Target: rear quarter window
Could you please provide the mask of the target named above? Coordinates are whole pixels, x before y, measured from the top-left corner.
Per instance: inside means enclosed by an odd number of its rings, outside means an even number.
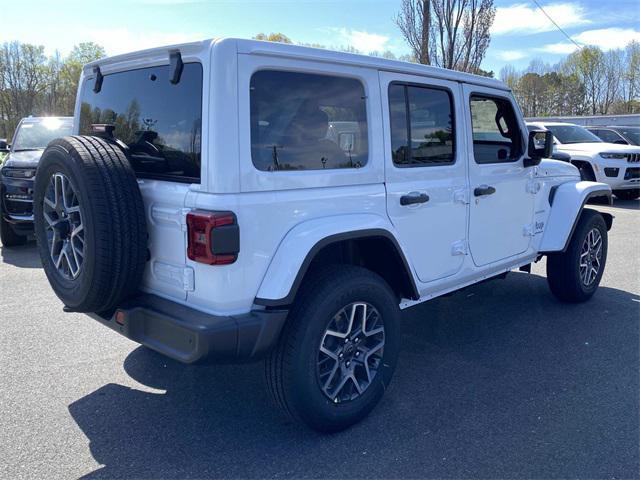
[[[253,74],[250,86],[251,124],[251,148],[253,164],[258,169],[264,171],[319,170],[328,169],[360,168],[368,161],[368,137],[364,85],[358,80],[351,78],[286,71],[262,70]]]
[[[171,70],[169,65],[164,65],[104,75],[101,90],[97,93],[93,92],[94,79],[90,78],[85,81],[81,91],[80,133],[90,135],[92,124],[115,124],[114,136],[129,146],[129,158],[137,176],[195,183],[200,183],[201,166],[202,82],[202,66],[198,63],[186,63],[179,82],[175,84],[170,83]]]

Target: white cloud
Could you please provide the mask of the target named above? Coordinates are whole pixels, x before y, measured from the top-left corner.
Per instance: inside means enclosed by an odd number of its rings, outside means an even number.
[[[538,48],[534,49],[535,50],[541,52],[559,55],[566,55],[572,53],[579,48],[575,44],[568,42],[560,42],[558,43],[548,44]]]
[[[498,7],[496,10],[496,16],[491,30],[492,34],[497,35],[512,33],[524,34],[529,33],[538,33],[551,31],[557,28],[552,23],[544,14],[541,10],[528,3],[521,3],[505,7]],[[582,6],[576,3],[553,3],[555,4],[542,5],[546,12],[563,28],[571,27],[591,23],[585,16],[585,11]]]
[[[596,46],[606,51],[609,50],[623,48],[630,42],[634,40],[640,41],[640,31],[632,29],[626,29],[615,27],[612,28],[598,29],[584,31],[571,37],[580,45],[585,45]],[[563,55],[572,53],[578,49],[576,45],[568,41],[558,43],[548,44],[533,50],[552,54]]]
[[[504,50],[495,52],[497,58],[504,61],[514,61],[522,59],[527,57],[529,55],[525,51],[513,50]]]
[[[385,35],[377,34],[358,30],[343,28],[332,28],[331,30],[338,34],[339,38],[337,42],[351,46],[364,53],[368,53],[374,51],[384,51],[388,49],[390,37]]]
[[[571,37],[580,44],[597,46],[604,50],[623,48],[633,40],[640,41],[640,31],[629,28],[625,29],[623,28],[614,27],[602,29],[588,30]]]

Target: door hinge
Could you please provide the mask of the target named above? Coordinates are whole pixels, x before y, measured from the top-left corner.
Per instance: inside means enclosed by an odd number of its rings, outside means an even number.
[[[527,182],[526,189],[527,193],[536,194],[540,191],[541,187],[541,183],[535,180],[531,180]]]
[[[454,194],[454,202],[457,203],[461,203],[466,205],[469,204],[469,193],[468,189],[464,188],[466,189],[460,189],[455,191]]]
[[[463,255],[467,255],[468,252],[466,240],[461,240],[453,243],[452,246],[451,254],[454,256]]]

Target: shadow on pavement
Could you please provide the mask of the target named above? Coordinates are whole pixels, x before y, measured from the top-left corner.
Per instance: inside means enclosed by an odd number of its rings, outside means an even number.
[[[70,405],[70,413],[89,440],[92,455],[103,467],[86,476],[90,478],[167,478],[362,477],[519,478],[634,477],[639,469],[638,326],[640,299],[629,292],[603,287],[589,303],[565,306],[551,298],[544,277],[514,273],[505,280],[489,282],[403,312],[403,353],[390,390],[370,418],[342,433],[322,436],[284,419],[267,400],[262,377],[262,365],[184,366],[140,346],[125,359],[124,370],[146,390],[110,383]]]
[[[8,247],[0,246],[0,255],[3,262],[20,268],[41,268],[42,266],[36,245],[35,240],[31,240],[26,244],[21,246],[6,248]]]
[[[616,198],[618,197],[613,197],[613,202],[611,207],[616,208],[632,210],[640,210],[640,201],[636,200],[623,200]]]

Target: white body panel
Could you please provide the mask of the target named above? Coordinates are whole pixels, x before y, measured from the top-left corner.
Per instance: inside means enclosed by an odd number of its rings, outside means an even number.
[[[381,72],[380,85],[385,132],[385,144],[384,151],[387,200],[387,212],[398,233],[398,237],[406,247],[419,280],[426,283],[453,275],[462,267],[465,253],[455,250],[456,244],[464,246],[467,240],[468,191],[467,170],[467,154],[464,128],[456,128],[456,158],[454,164],[399,168],[393,164],[391,152],[388,91],[390,82],[402,82],[417,86],[444,88],[456,99],[459,93],[459,84],[436,79],[386,72]],[[426,203],[402,206],[400,202],[402,196],[416,193],[429,195],[429,199]],[[461,102],[454,101],[454,116],[461,119],[464,114]]]
[[[524,154],[514,162],[479,164],[474,161],[472,151],[469,160],[470,194],[470,214],[469,237],[470,249],[475,265],[484,266],[504,259],[517,256],[526,252],[529,247],[531,236],[526,232],[532,221],[534,202],[534,193],[529,185],[533,174],[533,169],[523,167]],[[468,106],[470,102],[470,96],[474,94],[498,95],[511,102],[512,98],[509,94],[482,87],[464,85],[463,103]],[[485,185],[495,188],[495,194],[477,197],[473,195],[474,189]],[[471,116],[468,111],[464,117],[467,128],[467,144],[472,146]],[[522,140],[526,146],[525,128],[521,124]]]
[[[563,250],[574,226],[574,222],[566,220],[571,219],[575,219],[587,200],[590,194],[604,190],[611,191],[606,184],[580,181],[581,182],[568,182],[558,185],[555,190],[553,197],[553,207],[547,221],[547,227],[540,244],[539,249],[544,252],[559,251]]]
[[[179,49],[185,62],[196,61],[203,65],[202,152],[201,183],[191,185],[141,179],[140,186],[147,211],[150,257],[142,289],[210,313],[225,315],[250,312],[256,298],[278,300],[287,296],[309,251],[322,239],[338,233],[380,228],[393,235],[403,254],[422,301],[534,261],[542,245],[558,245],[567,231],[555,226],[557,222],[548,201],[550,187],[565,182],[577,183],[576,168],[543,162],[539,167],[523,168],[522,159],[508,164],[477,165],[473,161],[467,94],[471,91],[512,98],[505,85],[495,80],[435,68],[375,58],[263,42],[225,39],[168,47],[101,60],[85,67],[83,79],[91,79],[91,67],[99,64],[103,74],[168,63],[168,52]],[[363,84],[366,94],[369,156],[367,164],[357,169],[302,171],[258,171],[251,161],[249,85],[252,72],[266,68],[330,74],[355,78]],[[445,87],[453,93],[456,128],[456,162],[451,166],[401,169],[394,167],[390,157],[387,87],[394,80]],[[193,209],[235,212],[240,232],[240,251],[236,263],[215,267],[186,259],[186,214]],[[430,201],[417,207],[400,207],[399,197],[413,191],[429,193]],[[482,184],[494,185],[499,194],[475,201],[472,188]],[[558,205],[565,205],[564,195],[578,198],[589,189],[600,188],[593,185],[559,191]],[[463,248],[453,256],[452,247],[461,241]],[[400,305],[411,306],[415,301],[404,301]],[[76,120],[81,112],[77,101]],[[520,119],[524,139],[526,128]]]

